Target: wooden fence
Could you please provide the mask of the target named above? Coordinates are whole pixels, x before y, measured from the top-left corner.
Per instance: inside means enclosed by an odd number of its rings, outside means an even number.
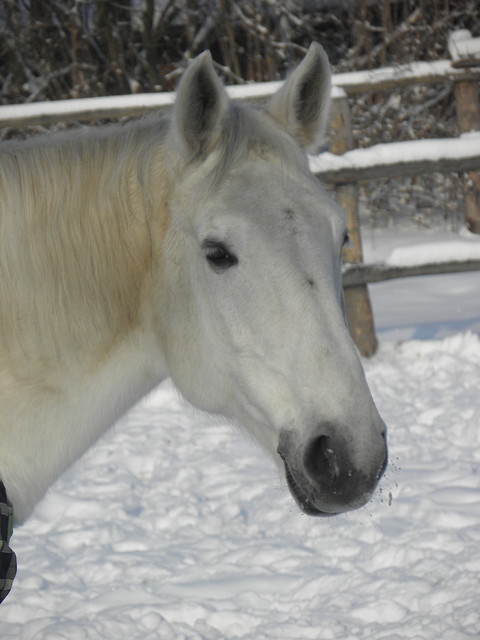
[[[478,94],[478,81],[480,77],[480,38],[472,38],[470,32],[461,30],[452,34],[449,43],[450,61],[439,61],[429,73],[424,63],[415,63],[405,69],[397,70],[397,84],[389,73],[385,84],[380,80],[388,74],[381,69],[374,72],[374,80],[370,85],[362,84],[362,91],[375,91],[386,88],[431,82],[453,82],[458,126],[462,135],[457,139],[395,143],[359,150],[351,150],[351,125],[347,98],[336,99],[332,121],[334,133],[331,150],[342,157],[320,156],[311,168],[325,180],[337,184],[337,197],[346,211],[353,246],[343,253],[347,263],[343,275],[347,314],[350,330],[360,352],[364,356],[373,355],[377,347],[372,311],[366,283],[402,277],[448,273],[471,270],[480,270],[480,260],[459,261],[398,267],[386,264],[364,265],[358,211],[358,182],[362,180],[414,175],[436,171],[449,171],[464,172],[463,183],[466,227],[475,233],[480,233],[480,106]],[[348,82],[344,88],[348,92]]]
[[[480,133],[442,141],[442,154],[438,155],[438,140],[432,152],[428,153],[429,143],[423,140],[354,150],[348,96],[417,84],[449,82],[454,84],[458,125],[461,133],[480,131],[480,109],[477,84],[480,79],[480,38],[472,38],[468,31],[453,33],[449,45],[451,60],[421,62],[369,71],[333,75],[334,84],[331,123],[333,134],[330,147],[332,154],[322,154],[311,161],[312,170],[324,180],[335,184],[337,197],[347,214],[351,247],[345,251],[346,264],[343,275],[348,319],[352,335],[361,353],[369,357],[376,351],[376,341],[373,318],[367,288],[368,283],[408,276],[447,273],[457,271],[480,270],[480,261],[473,260],[400,267],[382,264],[364,265],[363,260],[360,227],[358,216],[358,185],[360,181],[438,171],[468,172],[464,181],[465,218],[467,227],[480,234]],[[27,104],[0,107],[0,127],[17,127],[38,124],[45,125],[61,121],[90,121],[101,118],[129,117],[169,108],[174,102],[174,94],[159,93]],[[226,87],[231,97],[259,102],[265,100],[277,90],[281,82]]]

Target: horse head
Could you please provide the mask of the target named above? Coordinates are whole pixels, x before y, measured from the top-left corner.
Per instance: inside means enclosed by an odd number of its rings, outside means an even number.
[[[162,287],[169,295],[158,299],[157,321],[170,374],[186,398],[201,409],[226,416],[252,434],[283,467],[290,490],[303,512],[315,515],[329,515],[360,507],[370,498],[387,463],[385,427],[373,401],[344,317],[341,275],[341,253],[347,234],[344,214],[309,170],[306,151],[316,148],[325,133],[330,93],[330,73],[327,57],[319,44],[312,45],[303,61],[262,110],[231,102],[206,53],[195,59],[186,70],[179,87],[166,145],[171,175],[168,224],[162,238]]]

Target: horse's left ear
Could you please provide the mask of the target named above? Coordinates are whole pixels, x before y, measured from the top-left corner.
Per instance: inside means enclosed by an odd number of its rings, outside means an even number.
[[[179,84],[173,115],[173,123],[174,143],[180,146],[180,151],[187,161],[198,158],[206,153],[214,144],[219,131],[219,124],[228,107],[228,97],[222,83],[214,70],[210,53],[206,51],[193,60],[187,68]]]
[[[325,134],[330,104],[331,76],[328,58],[323,48],[318,43],[312,42],[304,59],[279,90],[271,99],[266,109],[284,129],[297,140],[305,150],[314,150],[320,143]]]

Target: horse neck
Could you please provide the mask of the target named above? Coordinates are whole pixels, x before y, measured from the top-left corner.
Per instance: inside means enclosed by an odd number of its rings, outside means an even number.
[[[5,241],[10,244],[0,257],[2,273],[16,273],[16,290],[0,286],[0,298],[6,335],[15,336],[14,343],[25,343],[33,325],[38,332],[32,338],[37,346],[45,345],[49,357],[70,347],[78,352],[97,350],[96,341],[105,349],[109,341],[130,332],[139,323],[142,298],[153,264],[152,212],[161,217],[163,208],[157,205],[162,199],[161,187],[153,182],[151,165],[148,161],[153,155],[145,140],[146,136],[112,128],[95,136],[66,138],[57,144],[32,146],[11,168],[10,175],[4,175],[5,191],[9,193]],[[28,317],[31,321],[19,332],[17,317]]]
[[[161,166],[150,170],[145,162],[146,146],[132,135],[123,142],[117,133],[101,141],[72,139],[50,147],[31,147],[28,154],[19,154],[13,163],[1,162],[0,185],[6,194],[1,223],[3,227],[0,256],[0,398],[3,409],[0,418],[0,476],[6,485],[15,508],[17,521],[24,519],[54,479],[79,456],[136,401],[162,379],[166,372],[161,351],[152,329],[153,264],[157,262],[151,231],[153,210],[161,217],[164,195],[151,176],[161,174]]]

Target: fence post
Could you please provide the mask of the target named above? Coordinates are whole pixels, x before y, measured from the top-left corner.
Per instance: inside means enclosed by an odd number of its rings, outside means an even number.
[[[480,102],[477,82],[462,80],[454,83],[454,90],[457,121],[460,133],[466,133],[472,131],[480,131]],[[473,39],[470,32],[466,30],[457,30],[450,35],[448,46],[453,66],[457,68],[462,67],[480,66],[480,38]],[[473,233],[480,234],[480,171],[469,171],[462,175],[465,212],[465,222],[468,229]]]
[[[367,285],[359,285],[345,288],[344,292],[347,320],[351,335],[361,355],[367,357],[372,356],[376,351],[377,347],[372,310]],[[346,213],[348,230],[350,239],[350,245],[344,249],[344,259],[348,262],[357,264],[363,262],[363,256],[358,209],[358,183],[349,183],[336,186],[336,199]],[[346,94],[333,100],[330,122],[331,134],[330,147],[331,153],[342,154],[353,148],[354,144],[350,110]]]

